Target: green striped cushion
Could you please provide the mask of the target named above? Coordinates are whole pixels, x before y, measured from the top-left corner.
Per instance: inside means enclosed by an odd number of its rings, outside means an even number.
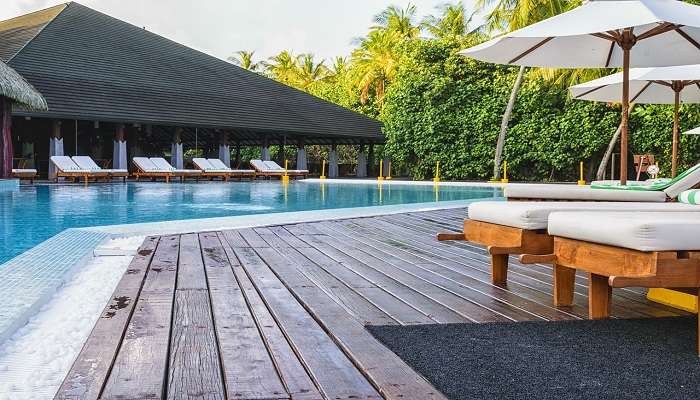
[[[700,205],[700,189],[696,189],[692,190],[688,190],[681,193],[678,197],[678,202],[689,204]]]

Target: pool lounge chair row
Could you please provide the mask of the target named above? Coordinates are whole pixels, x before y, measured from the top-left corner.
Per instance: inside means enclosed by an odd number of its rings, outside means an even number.
[[[310,172],[307,170],[292,170],[286,169],[280,166],[280,165],[273,161],[251,160],[250,163],[251,165],[260,176],[269,177],[279,177],[285,175],[293,177],[302,177],[306,178]]]
[[[121,178],[125,181],[129,174],[127,170],[123,169],[103,169],[96,164],[89,156],[52,156],[50,160],[56,168],[55,177],[56,182],[61,177],[70,178],[74,180],[83,179],[86,184],[92,179],[98,180],[103,179]]]
[[[553,189],[540,195],[534,190],[527,192],[527,198],[541,201],[481,202],[470,205],[462,234],[438,234],[438,240],[464,240],[486,246],[491,258],[492,283],[499,285],[507,283],[508,256],[519,253],[522,264],[548,263],[553,265],[553,303],[558,306],[570,306],[573,302],[575,270],[587,271],[589,278],[589,318],[609,318],[613,287],[679,288],[697,295],[700,284],[700,205],[675,202],[685,191],[700,184],[700,169],[696,166],[657,192],[663,193],[664,202],[638,197],[618,197],[624,193],[651,193],[655,190],[628,190],[620,188],[584,189],[585,196],[576,195],[581,189],[557,189],[563,196],[553,196]],[[526,189],[520,188],[514,190],[505,190],[506,197],[515,192],[519,199]],[[580,197],[592,201],[575,201]],[[599,201],[613,198],[617,201]]]

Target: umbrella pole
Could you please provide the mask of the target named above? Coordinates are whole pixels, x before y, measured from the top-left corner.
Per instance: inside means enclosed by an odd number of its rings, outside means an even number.
[[[629,105],[629,84],[630,62],[630,48],[623,46],[623,82],[622,105],[622,114],[620,148],[620,185],[626,185],[627,181],[627,165],[628,131]]]
[[[675,89],[674,119],[673,131],[672,148],[672,178],[675,178],[677,174],[678,162],[679,133],[679,118],[680,96],[680,91]]]

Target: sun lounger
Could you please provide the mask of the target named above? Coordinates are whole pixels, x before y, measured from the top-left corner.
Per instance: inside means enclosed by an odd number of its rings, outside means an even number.
[[[250,163],[259,175],[270,177],[276,177],[286,175],[296,177],[304,177],[308,176],[309,172],[308,170],[286,170],[274,161],[251,160]]]
[[[56,182],[60,177],[72,178],[70,179],[74,180],[82,178],[87,185],[90,178],[99,179],[107,179],[109,175],[105,172],[97,171],[93,171],[79,167],[69,156],[51,156],[50,161],[56,166],[55,178]]]
[[[286,172],[287,175],[297,177],[301,176],[304,177],[308,176],[309,172],[308,170],[304,170],[288,169],[286,170],[274,161],[265,161],[263,164],[271,170],[281,171],[284,173]]]
[[[551,213],[563,211],[580,211],[597,212],[612,211],[623,212],[662,211],[667,212],[700,211],[699,207],[687,204],[671,203],[591,202],[501,202],[486,201],[473,203],[469,206],[468,217],[464,223],[464,232],[459,234],[439,234],[437,240],[464,240],[487,247],[491,260],[492,282],[496,284],[505,284],[507,280],[508,256],[514,254],[520,254],[523,263],[535,263],[543,260],[540,256],[550,255],[553,250],[553,238],[547,232],[549,217]],[[555,266],[554,277],[555,282],[563,282],[560,287],[573,285],[574,274],[572,270]],[[573,292],[554,291],[554,303],[561,306],[570,305],[573,299]]]
[[[35,180],[38,175],[38,171],[35,169],[19,168],[17,169],[12,169],[12,177],[22,180],[30,180],[31,184]]]
[[[607,318],[610,314],[612,288],[631,287],[662,288],[683,288],[697,295],[700,282],[700,206],[694,206],[699,211],[674,213],[658,212],[622,213],[616,212],[558,212],[551,214],[549,222],[549,233],[554,239],[554,249],[548,261],[562,267],[589,272],[589,318]]]
[[[229,176],[238,178],[240,180],[245,177],[249,178],[253,180],[256,179],[256,171],[248,169],[232,169],[224,164],[220,159],[206,159],[212,167],[218,170],[227,171],[232,175]]]
[[[121,178],[125,181],[129,174],[128,170],[124,169],[104,169],[97,165],[91,157],[87,156],[74,156],[71,158],[79,168],[91,171],[98,173],[106,173],[109,178]]]
[[[169,182],[171,177],[174,176],[172,172],[168,170],[164,170],[160,168],[156,165],[150,159],[146,157],[135,157],[132,159],[134,165],[137,169],[132,174],[138,182],[141,177],[148,178],[154,180],[158,178],[164,178],[166,182]]]
[[[530,184],[523,184],[508,186],[504,191],[504,196],[509,200],[557,200],[580,201],[649,202],[665,202],[674,199],[682,192],[700,184],[700,163],[668,182],[645,185],[635,185],[621,186],[617,184],[605,184],[589,186]]]
[[[214,167],[207,159],[203,158],[193,158],[192,161],[196,168],[200,169],[202,173],[202,176],[207,178],[211,180],[215,178],[220,178],[224,181],[228,181],[228,178],[232,176],[232,173],[228,170]]]
[[[170,172],[172,177],[179,177],[182,182],[187,178],[194,178],[197,180],[203,173],[199,170],[181,169],[177,169],[172,166],[168,161],[161,157],[152,157],[149,159],[155,167],[162,171]]]

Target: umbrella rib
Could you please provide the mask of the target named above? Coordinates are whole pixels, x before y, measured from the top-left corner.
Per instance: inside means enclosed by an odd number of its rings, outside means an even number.
[[[619,40],[614,36],[609,34],[601,33],[592,33],[589,35],[593,36],[607,40],[615,42]]]
[[[661,34],[674,30],[678,30],[683,25],[679,25],[670,23],[664,23],[660,25],[647,31],[641,34],[636,37],[638,41],[642,40]]]
[[[539,48],[545,44],[555,38],[553,37],[548,37],[527,50],[510,61],[509,60],[509,64],[512,64],[518,61]]]
[[[686,33],[679,27],[675,28],[675,30],[677,33],[693,45],[696,49],[700,50],[700,44]]]
[[[672,88],[673,85],[670,83],[660,80],[652,80],[651,82],[661,85],[671,88]]]
[[[583,93],[574,97],[574,99],[579,99],[598,90],[606,86],[598,86]]]
[[[605,67],[608,68],[610,64],[616,42],[615,41],[611,41],[609,52],[606,60]]]
[[[633,103],[650,85],[654,83],[654,81],[649,81],[630,101],[630,103]]]

